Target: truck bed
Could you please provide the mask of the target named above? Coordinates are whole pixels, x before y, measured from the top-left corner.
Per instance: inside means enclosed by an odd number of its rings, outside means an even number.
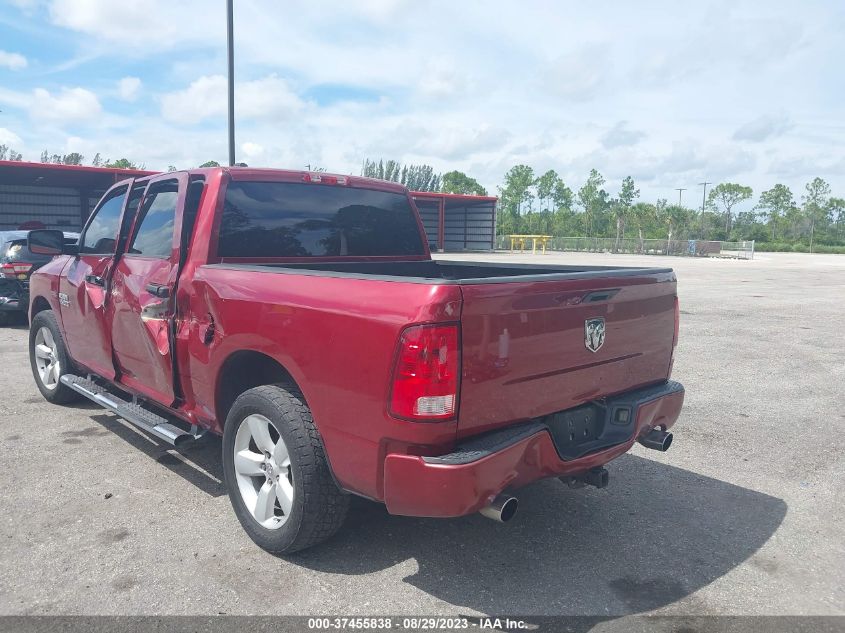
[[[416,261],[366,261],[344,262],[270,263],[245,263],[225,262],[209,266],[265,271],[269,268],[278,273],[376,279],[386,281],[469,285],[514,282],[551,281],[557,279],[587,279],[601,277],[616,277],[648,275],[673,272],[671,268],[596,266],[566,266],[523,264],[513,264],[505,265],[496,263],[438,260],[420,260]]]
[[[297,278],[297,283],[261,281],[260,286],[298,287],[303,277],[320,278],[320,285],[335,281],[348,301],[384,311],[385,306],[399,306],[409,292],[397,287],[394,292],[377,288],[379,282],[393,282],[406,288],[420,284],[443,288],[457,286],[462,306],[456,315],[462,324],[463,382],[459,399],[458,438],[488,431],[507,425],[539,418],[598,399],[664,381],[669,377],[672,353],[676,286],[674,272],[669,268],[624,268],[608,266],[565,266],[433,260],[404,261],[276,263],[221,263],[204,267],[222,273],[283,274]],[[585,346],[585,323],[599,319],[605,332],[600,349],[592,350]]]

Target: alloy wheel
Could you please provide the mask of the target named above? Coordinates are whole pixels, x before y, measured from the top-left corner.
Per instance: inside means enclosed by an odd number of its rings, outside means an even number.
[[[43,386],[47,389],[52,391],[59,385],[60,373],[60,364],[57,345],[52,332],[48,327],[41,327],[36,334],[35,341],[35,362],[39,377]]]
[[[268,418],[259,414],[251,414],[241,421],[234,441],[234,468],[239,492],[246,508],[257,522],[266,529],[277,529],[283,526],[289,517],[293,504],[295,491],[288,450],[277,428]]]

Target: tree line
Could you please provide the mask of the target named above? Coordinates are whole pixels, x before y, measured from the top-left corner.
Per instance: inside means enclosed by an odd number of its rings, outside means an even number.
[[[40,162],[43,163],[67,165],[75,165],[79,166],[84,164],[84,156],[77,152],[73,152],[66,154],[51,153],[45,149],[40,156]],[[145,169],[143,164],[138,164],[126,158],[122,158],[114,160],[104,159],[97,152],[89,165],[99,167],[125,169]],[[17,162],[22,162],[23,158],[22,154],[4,144],[0,144],[0,160],[5,160]]]
[[[737,213],[736,206],[754,198],[752,187],[730,182],[720,183],[709,192],[703,210],[670,203],[664,198],[653,203],[639,200],[640,192],[630,175],[622,180],[619,193],[615,198],[605,190],[606,180],[596,169],[591,170],[584,184],[574,193],[552,169],[538,176],[529,165],[516,165],[505,174],[503,183],[498,189],[500,198],[497,225],[497,234],[540,234],[564,237],[594,237],[615,238],[617,246],[622,238],[635,236],[639,239],[755,241],[761,250],[785,250],[845,253],[845,199],[831,195],[830,184],[818,177],[807,183],[798,199],[787,185],[779,183],[761,193],[751,209]]]
[[[756,241],[759,250],[835,252],[845,253],[845,198],[833,196],[829,184],[819,176],[807,183],[797,198],[788,186],[779,183],[760,193],[753,207],[737,213],[736,207],[754,198],[752,187],[730,182],[720,183],[710,190],[702,209],[669,203],[665,197],[653,202],[640,201],[640,192],[631,176],[625,177],[615,198],[605,189],[607,181],[598,170],[592,169],[581,187],[575,191],[552,169],[538,175],[531,166],[520,164],[507,171],[498,190],[497,234],[540,234],[561,237],[593,237],[614,238],[617,246],[623,238],[685,240]],[[400,183],[412,190],[487,196],[487,190],[475,179],[457,170],[440,174],[427,164],[402,164],[395,160],[366,160],[362,162],[361,175]],[[85,157],[78,153],[58,154],[44,150],[40,158],[43,163],[82,165]],[[105,161],[98,152],[91,161],[92,166],[144,170],[144,166],[126,158]],[[22,161],[22,155],[6,145],[0,145],[0,160]],[[209,160],[198,167],[221,166],[217,161]],[[176,166],[169,166],[167,171],[176,171]]]

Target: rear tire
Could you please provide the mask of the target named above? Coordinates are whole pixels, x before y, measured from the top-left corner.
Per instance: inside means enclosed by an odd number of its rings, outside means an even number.
[[[236,399],[227,417],[222,443],[225,484],[235,513],[247,534],[260,547],[275,555],[295,552],[315,545],[329,538],[342,526],[348,510],[349,496],[338,488],[332,476],[321,441],[309,409],[300,391],[293,385],[266,385],[247,390]]]
[[[60,382],[61,376],[71,372],[72,364],[61,332],[54,314],[52,310],[45,310],[37,314],[33,319],[30,327],[29,342],[29,348],[31,367],[37,387],[46,400],[55,404],[67,404],[81,399],[81,395]]]

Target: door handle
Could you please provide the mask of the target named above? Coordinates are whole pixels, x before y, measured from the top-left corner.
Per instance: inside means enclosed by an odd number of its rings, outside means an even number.
[[[93,274],[85,275],[85,281],[90,284],[99,286],[103,287],[105,286],[105,282],[104,278]]]
[[[146,285],[146,290],[151,294],[156,297],[164,299],[169,298],[170,294],[170,288],[166,285],[150,283]]]

